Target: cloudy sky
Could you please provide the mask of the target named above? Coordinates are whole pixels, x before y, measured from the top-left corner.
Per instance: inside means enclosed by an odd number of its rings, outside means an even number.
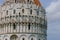
[[[60,0],[40,0],[40,1],[42,5],[46,10],[47,19],[48,23],[48,31],[47,34],[48,32],[47,39],[50,40],[60,40]],[[4,0],[0,0],[0,5],[3,1]]]
[[[48,24],[48,37],[47,35],[48,40],[60,40],[60,0],[41,0],[42,5],[43,5],[46,10],[47,15],[46,13],[47,16]]]

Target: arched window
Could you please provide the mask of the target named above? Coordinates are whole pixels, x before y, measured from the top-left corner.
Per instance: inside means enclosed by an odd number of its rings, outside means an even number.
[[[28,30],[30,30],[30,23],[28,23]]]
[[[7,40],[6,38],[5,40]]]
[[[30,14],[32,14],[32,8],[30,11]]]
[[[22,13],[24,13],[24,9],[22,9]]]
[[[29,2],[29,0],[26,1]]]
[[[33,40],[33,38],[30,39]]]
[[[37,10],[37,15],[39,15],[39,10]]]
[[[17,24],[13,23],[13,29],[16,29],[16,25]]]
[[[20,11],[19,14],[20,16]]]
[[[14,9],[13,13],[15,14],[16,11]]]
[[[8,9],[6,12],[7,16],[8,14]]]
[[[33,1],[30,1],[30,5],[32,2]]]
[[[22,38],[22,40],[25,40],[25,38]]]
[[[40,40],[40,39],[39,38],[39,40]]]
[[[15,4],[16,2],[16,0],[15,0]]]

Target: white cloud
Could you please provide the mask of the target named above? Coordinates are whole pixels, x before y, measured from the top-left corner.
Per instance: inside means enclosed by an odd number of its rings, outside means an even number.
[[[59,20],[60,18],[60,0],[55,0],[57,1],[51,2],[51,3],[46,9],[49,22],[50,21]]]

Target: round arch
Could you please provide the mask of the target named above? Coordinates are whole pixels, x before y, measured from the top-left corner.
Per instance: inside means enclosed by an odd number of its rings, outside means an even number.
[[[24,35],[20,35],[19,39],[22,40],[27,40],[27,36],[23,34]]]
[[[10,38],[10,40],[18,40],[18,36],[16,35],[12,35]]]
[[[36,40],[36,36],[35,35],[31,35],[27,38],[30,40]]]

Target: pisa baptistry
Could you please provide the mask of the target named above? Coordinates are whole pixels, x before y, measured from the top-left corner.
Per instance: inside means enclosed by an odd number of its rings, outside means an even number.
[[[47,40],[47,22],[45,9],[44,9],[39,1],[40,0],[4,0],[3,4],[0,6],[0,40]]]

